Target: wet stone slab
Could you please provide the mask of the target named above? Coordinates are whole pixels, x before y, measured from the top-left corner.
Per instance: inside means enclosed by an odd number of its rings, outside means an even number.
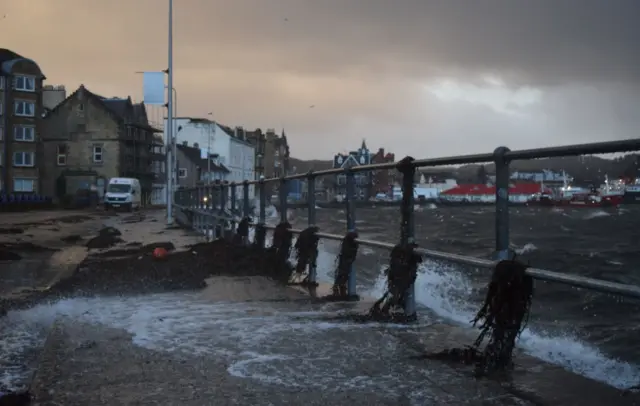
[[[634,404],[614,390],[530,359],[521,364],[513,385],[471,378],[469,370],[437,362],[412,359],[426,348],[434,350],[450,345],[463,345],[472,337],[467,331],[425,320],[415,326],[357,324],[336,320],[336,314],[364,310],[365,304],[316,303],[300,301],[299,293],[276,285],[263,278],[227,278],[211,282],[212,288],[196,294],[181,295],[158,295],[124,298],[83,299],[74,306],[76,312],[60,316],[49,336],[33,386],[39,405],[194,405],[269,405],[292,404],[323,405],[467,405],[602,404],[603,399],[612,404]],[[268,299],[264,292],[296,300],[289,302],[251,300],[252,292],[263,291],[259,299]],[[554,392],[566,392],[568,386],[573,394],[570,400],[565,393],[555,399],[551,396]],[[216,296],[222,297],[225,302],[215,302]]]

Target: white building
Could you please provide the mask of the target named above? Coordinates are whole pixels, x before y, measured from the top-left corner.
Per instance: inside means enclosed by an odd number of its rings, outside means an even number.
[[[186,141],[188,146],[194,146],[213,156],[217,156],[215,161],[228,169],[229,173],[225,180],[232,182],[240,183],[244,180],[255,180],[255,147],[246,140],[245,132],[240,126],[234,129],[207,119],[186,117],[179,117],[174,119],[174,129],[177,139],[177,143],[182,143]],[[255,198],[254,186],[252,185],[249,190],[250,200]],[[236,191],[239,199],[243,197],[242,187],[238,187]],[[165,119],[165,129],[167,128]]]

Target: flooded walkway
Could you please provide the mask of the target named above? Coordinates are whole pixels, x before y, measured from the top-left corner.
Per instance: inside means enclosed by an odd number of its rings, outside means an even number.
[[[635,394],[629,394],[518,353],[516,369],[510,380],[473,379],[470,368],[419,358],[424,353],[468,345],[475,339],[475,331],[450,325],[424,312],[416,325],[361,324],[339,316],[364,313],[371,304],[367,299],[357,303],[328,303],[311,298],[307,293],[249,273],[243,276],[213,272],[214,265],[206,260],[187,265],[196,280],[206,267],[213,273],[204,289],[178,292],[114,295],[106,290],[101,296],[67,298],[10,313],[0,321],[3,332],[0,347],[5,366],[0,384],[28,380],[32,369],[38,369],[30,387],[39,405],[194,405],[274,405],[285,404],[332,405],[603,405],[640,405]],[[198,254],[185,247],[202,240],[181,230],[165,228],[161,212],[133,222],[117,217],[102,222],[121,229],[124,244],[171,241],[176,247],[178,263]],[[88,271],[107,273],[135,276],[138,268],[148,267],[169,278],[185,272],[172,261],[147,263],[142,255],[121,261],[103,252],[94,256]],[[23,369],[25,359],[31,360],[30,367]],[[158,280],[147,280],[152,288]],[[6,353],[22,355],[7,358]]]
[[[298,291],[278,285],[262,277],[214,277],[203,292],[187,294],[163,294],[123,298],[75,299],[59,304],[58,318],[47,342],[33,389],[41,404],[87,405],[144,404],[181,405],[275,405],[279,404],[338,405],[445,405],[569,405],[636,404],[633,399],[612,388],[529,358],[520,358],[512,383],[473,379],[469,369],[415,358],[426,350],[434,351],[471,342],[474,337],[465,330],[427,320],[413,326],[361,324],[335,320],[336,315],[345,312],[364,312],[369,303],[344,304],[309,301]]]

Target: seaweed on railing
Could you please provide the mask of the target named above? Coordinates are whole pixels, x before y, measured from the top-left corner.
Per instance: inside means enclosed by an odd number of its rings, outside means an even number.
[[[295,249],[297,260],[295,271],[298,278],[302,276],[308,267],[314,267],[316,264],[318,253],[318,248],[319,238],[317,234],[319,230],[319,228],[315,226],[310,226],[300,233],[294,247]],[[303,283],[308,282],[308,278],[302,281]]]
[[[348,287],[347,287],[349,276],[352,271],[352,267],[358,252],[359,244],[357,240],[358,236],[357,232],[353,231],[346,234],[341,243],[340,251],[337,257],[337,267],[335,271],[335,276],[333,288],[333,297],[338,298],[344,298],[348,297]]]
[[[286,283],[290,280],[293,273],[293,268],[289,262],[289,258],[292,246],[293,234],[291,230],[292,227],[290,223],[286,222],[281,222],[274,229],[272,246],[267,251],[274,274],[275,279],[279,280]]]
[[[527,265],[514,260],[503,260],[498,263],[494,270],[483,305],[472,322],[474,326],[480,324],[481,333],[472,346],[462,349],[458,348],[425,355],[425,358],[461,362],[467,364],[475,364],[476,375],[480,376],[508,369],[513,366],[512,357],[516,339],[525,327],[528,319],[533,293],[533,278],[526,274]],[[484,349],[480,348],[488,335],[488,342]]]
[[[238,223],[235,234],[233,238],[233,241],[235,244],[244,245],[248,242],[249,228],[250,228],[251,218],[245,217]]]
[[[387,290],[384,294],[372,307],[369,312],[369,316],[374,320],[405,321],[416,315],[408,315],[404,313],[406,296],[408,291],[417,278],[417,273],[419,265],[423,260],[422,256],[415,252],[417,244],[412,243],[405,245],[399,244],[394,247],[390,253],[389,266],[385,270],[385,274],[387,278]]]
[[[254,237],[253,246],[256,247],[263,249],[265,245],[267,230],[266,226],[262,223],[258,223],[255,227],[255,232]]]

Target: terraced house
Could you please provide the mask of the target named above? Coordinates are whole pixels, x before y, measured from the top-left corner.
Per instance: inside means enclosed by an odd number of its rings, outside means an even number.
[[[34,61],[7,49],[0,49],[0,193],[40,193],[42,180],[41,175],[42,151],[40,139],[42,120],[42,84],[45,78],[38,64]]]
[[[43,186],[47,194],[55,199],[69,198],[94,186],[100,197],[109,179],[115,177],[130,177],[140,179],[143,202],[150,201],[157,175],[153,170],[158,167],[155,162],[164,160],[164,155],[156,149],[155,133],[162,132],[149,125],[144,103],[136,104],[129,98],[103,97],[92,92],[82,85],[78,89],[48,113],[44,121],[43,143],[44,165]]]

